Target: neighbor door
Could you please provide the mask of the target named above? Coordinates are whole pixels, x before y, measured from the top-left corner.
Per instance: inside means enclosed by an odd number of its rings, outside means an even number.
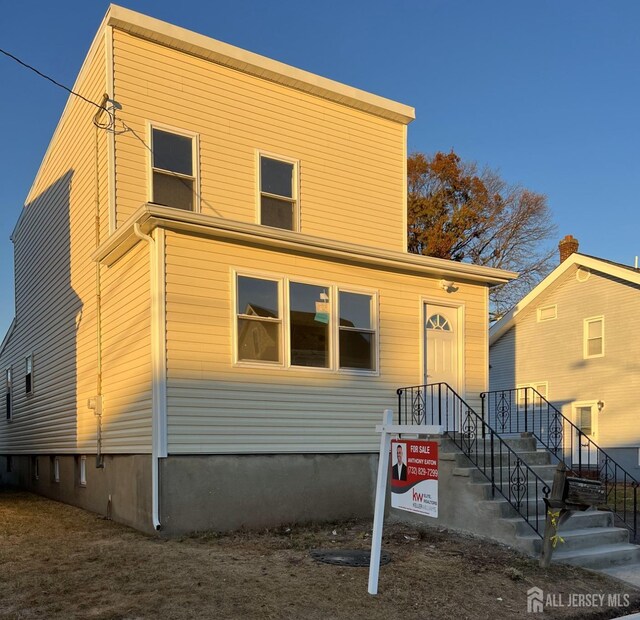
[[[447,383],[458,395],[462,396],[460,386],[460,371],[461,353],[460,348],[459,309],[455,307],[443,306],[428,303],[424,305],[425,371],[425,384]],[[447,426],[447,430],[457,430],[459,414],[457,401],[450,393],[448,398],[439,403],[441,413],[440,423]],[[443,395],[448,391],[442,390]]]

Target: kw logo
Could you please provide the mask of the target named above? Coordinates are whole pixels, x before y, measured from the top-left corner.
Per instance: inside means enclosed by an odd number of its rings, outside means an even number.
[[[414,490],[412,490],[412,497],[414,502],[423,502],[424,500],[425,494],[423,493],[419,493]]]

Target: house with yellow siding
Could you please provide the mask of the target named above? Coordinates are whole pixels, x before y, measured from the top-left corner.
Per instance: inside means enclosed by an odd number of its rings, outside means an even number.
[[[379,440],[374,430],[385,408],[394,408],[398,386],[444,380],[472,403],[488,388],[488,288],[515,277],[509,272],[409,254],[406,248],[406,171],[407,127],[415,115],[411,107],[323,78],[114,5],[104,17],[73,90],[96,104],[70,96],[13,233],[16,298],[15,319],[0,347],[0,388],[4,395],[0,434],[1,480],[103,514],[146,531],[222,530],[371,514]]]

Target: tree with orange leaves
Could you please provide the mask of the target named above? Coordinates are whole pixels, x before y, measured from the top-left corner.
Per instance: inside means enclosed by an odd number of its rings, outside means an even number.
[[[520,272],[519,280],[491,289],[491,320],[497,319],[551,270],[553,252],[544,247],[556,231],[545,196],[515,185],[509,185],[495,172],[487,168],[479,172],[476,163],[463,162],[459,156],[452,151],[448,153],[439,152],[430,157],[418,152],[409,156],[407,165],[408,187],[408,250],[415,253]]]

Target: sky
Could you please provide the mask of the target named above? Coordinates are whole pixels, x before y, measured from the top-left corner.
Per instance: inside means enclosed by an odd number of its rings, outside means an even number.
[[[122,0],[121,5],[332,79],[411,105],[416,108],[416,119],[408,128],[409,151],[433,152],[453,149],[463,158],[498,170],[504,179],[546,195],[560,238],[569,233],[578,238],[581,252],[632,265],[640,251],[640,139],[638,105],[640,97],[640,2],[629,0],[607,2],[588,0],[483,0],[295,0],[237,0],[233,2],[180,0]],[[13,318],[13,247],[9,238],[66,101],[67,93],[0,55],[0,341]],[[70,88],[109,3],[96,0],[60,0],[46,2],[1,0],[0,46]]]

